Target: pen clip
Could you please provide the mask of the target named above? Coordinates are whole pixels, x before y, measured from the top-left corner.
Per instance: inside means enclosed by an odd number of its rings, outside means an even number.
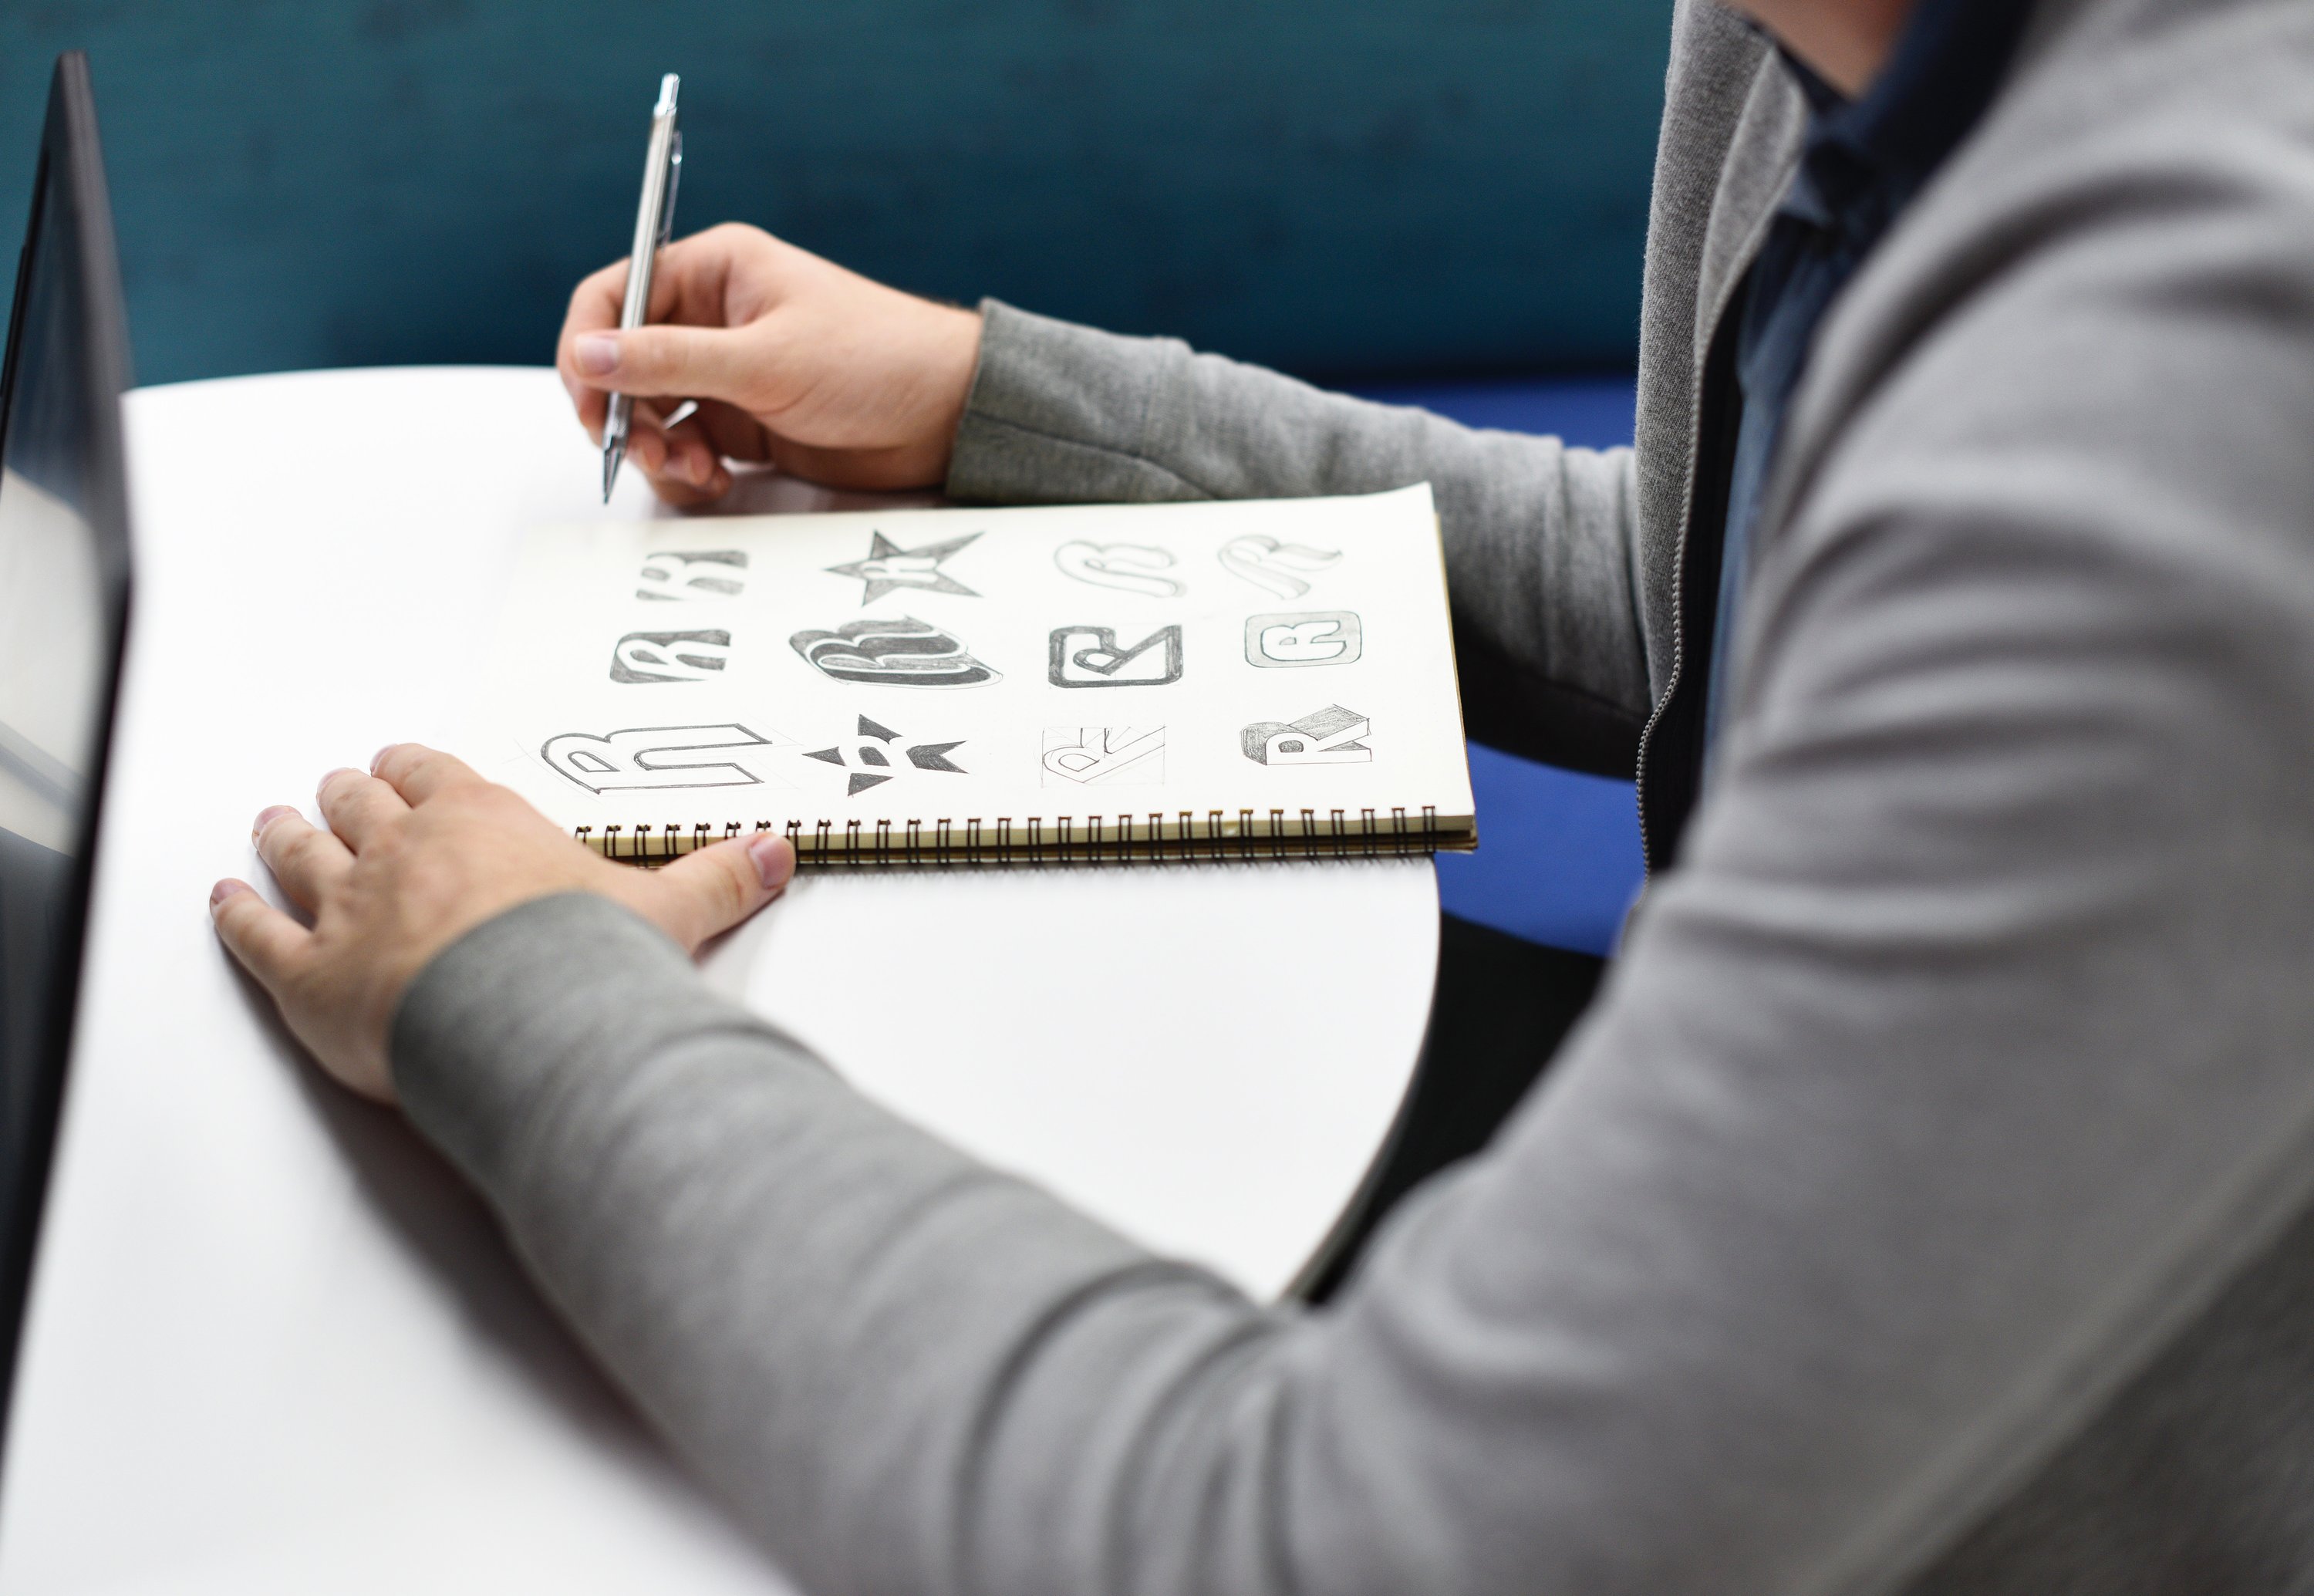
[[[673,135],[670,145],[667,193],[662,207],[658,243],[663,247],[671,238],[683,163],[682,149],[682,136],[678,128]]]

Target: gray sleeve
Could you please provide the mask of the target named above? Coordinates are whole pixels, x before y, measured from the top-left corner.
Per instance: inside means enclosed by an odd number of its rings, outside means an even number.
[[[1578,728],[1585,712],[1635,728],[1650,708],[1637,595],[1634,475],[1630,450],[1568,448],[1554,438],[1468,428],[1427,412],[1331,394],[1264,369],[1193,351],[1176,339],[1126,338],[1039,317],[987,301],[980,362],[958,437],[947,490],[958,499],[1007,502],[1108,502],[1356,494],[1430,481],[1438,507],[1458,642],[1484,655],[1477,685],[1505,665],[1554,698]]]

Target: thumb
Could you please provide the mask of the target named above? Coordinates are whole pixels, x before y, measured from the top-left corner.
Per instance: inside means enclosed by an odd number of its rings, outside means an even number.
[[[743,396],[758,384],[761,364],[743,330],[668,325],[580,334],[573,342],[573,364],[581,381],[595,388],[641,397],[673,397],[722,400],[743,405]]]
[[[794,873],[794,852],[786,839],[773,833],[726,841],[692,852],[649,875],[635,907],[670,936],[689,950],[744,921],[779,895]]]

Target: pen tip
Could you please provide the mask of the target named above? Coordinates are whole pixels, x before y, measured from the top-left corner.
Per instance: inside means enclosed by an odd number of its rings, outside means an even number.
[[[614,486],[624,450],[614,445],[605,450],[603,471],[603,500],[606,505],[610,500]]]

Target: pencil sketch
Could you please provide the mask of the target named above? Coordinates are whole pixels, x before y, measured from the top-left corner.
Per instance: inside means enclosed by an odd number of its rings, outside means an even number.
[[[630,632],[615,644],[609,676],[614,682],[631,683],[664,683],[709,680],[725,670],[730,652],[730,632],[720,630],[665,632]]]
[[[804,757],[850,769],[846,797],[853,797],[891,780],[895,772],[894,754],[901,754],[914,769],[955,773],[968,773],[945,756],[962,745],[963,739],[940,743],[913,745],[902,751],[896,746],[902,734],[888,729],[869,718],[860,716],[856,738],[848,744],[808,753]]]
[[[976,687],[1000,680],[1000,673],[973,657],[962,640],[926,622],[908,617],[889,620],[864,619],[846,623],[832,630],[803,630],[791,636],[790,644],[805,660],[831,678],[862,684],[946,688]]]
[[[1073,727],[1046,728],[1043,737],[1043,786],[1095,784],[1122,786],[1158,785],[1163,783],[1165,735],[1163,727]]]
[[[1187,590],[1183,582],[1154,573],[1171,568],[1175,557],[1163,548],[1122,543],[1101,545],[1081,540],[1064,543],[1055,550],[1055,564],[1065,576],[1086,584],[1162,598],[1178,597]]]
[[[1053,685],[1068,688],[1115,687],[1166,684],[1180,680],[1184,666],[1181,626],[1175,624],[1158,629],[1128,648],[1119,646],[1114,628],[1069,625],[1052,630],[1048,641],[1048,679]]]
[[[1233,574],[1284,599],[1297,599],[1311,589],[1302,574],[1323,572],[1343,558],[1338,551],[1329,551],[1305,545],[1285,543],[1267,535],[1247,534],[1230,541],[1217,552],[1221,564]]]
[[[662,551],[648,555],[641,567],[636,597],[648,600],[672,601],[727,599],[739,596],[744,591],[748,556],[745,551],[711,551],[689,552]]]
[[[826,569],[831,573],[863,580],[862,608],[896,590],[908,588],[978,597],[976,591],[949,577],[940,569],[941,562],[982,535],[976,532],[906,551],[879,532],[871,532],[871,550],[865,559]]]
[[[1362,655],[1362,622],[1356,613],[1341,612],[1258,614],[1249,618],[1244,628],[1245,656],[1249,663],[1259,667],[1279,668],[1349,664]]]
[[[1361,740],[1370,733],[1368,719],[1336,703],[1292,723],[1261,722],[1246,726],[1241,732],[1242,751],[1249,759],[1271,766],[1326,764],[1371,762],[1373,751]]]
[[[599,735],[574,732],[550,737],[539,751],[548,767],[592,792],[764,784],[789,786],[772,773],[764,754],[783,739],[775,733],[766,736],[739,724],[724,724],[625,728]]]

